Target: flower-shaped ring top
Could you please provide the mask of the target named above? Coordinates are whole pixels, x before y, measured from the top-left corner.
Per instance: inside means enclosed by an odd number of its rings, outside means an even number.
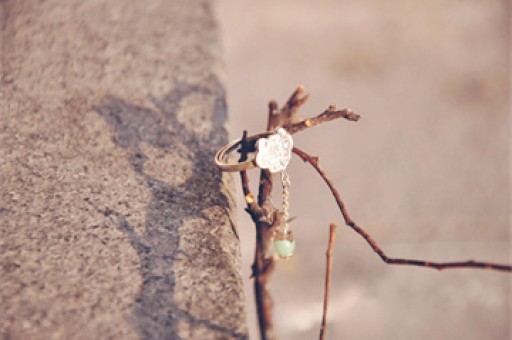
[[[215,164],[223,171],[231,172],[244,171],[256,167],[263,169],[267,169],[273,173],[279,172],[285,170],[290,160],[293,146],[293,140],[290,134],[284,128],[279,128],[276,132],[268,131],[247,137],[246,141],[257,153],[256,157],[235,163],[230,163],[228,160],[229,155],[240,147],[242,143],[241,139],[231,142],[220,149],[215,156]]]
[[[266,138],[260,138],[257,142],[257,148],[258,150],[256,158],[256,162],[257,166],[263,169],[267,169],[272,173],[280,172],[285,170],[291,159],[293,144],[293,140],[290,134],[284,128],[279,128],[276,133]]]

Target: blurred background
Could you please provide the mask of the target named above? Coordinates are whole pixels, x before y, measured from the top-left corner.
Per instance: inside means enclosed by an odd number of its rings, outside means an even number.
[[[222,27],[228,75],[228,93],[231,139],[238,138],[244,128],[253,133],[265,130],[268,100],[276,98],[281,106],[298,84],[302,84],[312,97],[299,113],[303,118],[317,115],[330,104],[351,108],[363,116],[359,122],[335,121],[295,135],[295,144],[310,153],[318,156],[344,198],[353,219],[369,232],[389,256],[444,261],[476,259],[504,263],[510,262],[509,192],[510,10],[508,1],[437,0],[416,2],[399,0],[381,1],[238,1],[220,0],[218,14]],[[297,241],[296,255],[291,260],[278,262],[271,284],[275,305],[275,321],[279,339],[311,339],[317,337],[321,318],[326,249],[329,222],[339,224],[335,249],[327,337],[333,339],[511,339],[511,274],[479,270],[457,270],[440,272],[423,268],[386,266],[362,239],[343,225],[341,217],[327,188],[311,168],[294,158],[289,169],[292,182],[290,215],[299,217],[291,224]],[[241,193],[238,185],[238,209],[251,338],[258,338],[252,283],[249,278],[254,248],[254,227],[245,211]],[[279,207],[279,184],[274,199]],[[252,185],[256,191],[257,180],[253,176]]]

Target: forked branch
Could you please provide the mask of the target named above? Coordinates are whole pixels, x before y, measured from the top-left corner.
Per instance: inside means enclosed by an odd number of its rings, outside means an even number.
[[[272,300],[267,285],[275,265],[273,258],[266,254],[272,239],[273,230],[280,222],[282,215],[271,203],[271,195],[273,183],[271,173],[267,170],[261,170],[258,197],[254,197],[249,188],[248,176],[244,170],[240,172],[243,191],[247,205],[246,210],[250,215],[256,226],[256,247],[254,263],[252,267],[252,275],[254,279],[255,295],[261,339],[270,340],[275,338],[272,317]],[[319,165],[318,159],[295,147],[292,151],[313,167],[326,183],[334,197],[346,224],[365,240],[382,261],[388,264],[426,267],[438,270],[460,268],[476,268],[512,272],[512,266],[508,265],[476,261],[472,260],[459,262],[435,262],[411,259],[394,258],[388,257],[368,233],[352,220],[340,195],[331,180]],[[270,101],[267,125],[267,131],[273,131],[280,127],[285,128],[289,133],[293,134],[317,125],[340,118],[352,121],[358,121],[360,116],[349,109],[337,110],[335,106],[331,105],[323,112],[315,117],[304,119],[297,117],[297,110],[307,99],[309,95],[305,95],[301,85],[293,93],[283,107],[279,109],[275,101]],[[326,281],[324,303],[324,311],[321,332],[321,340],[325,335],[327,303],[329,298],[331,263],[331,252],[334,241],[334,228],[331,224],[330,238],[327,255]],[[240,162],[247,160],[247,154],[255,151],[255,140],[251,143],[246,142],[248,132],[244,131],[240,151]]]
[[[272,313],[272,299],[267,284],[269,280],[275,264],[272,258],[267,258],[266,252],[272,236],[272,230],[273,226],[276,221],[275,217],[276,213],[275,209],[270,203],[270,194],[272,190],[272,178],[268,171],[262,170],[261,172],[259,193],[257,203],[250,190],[248,177],[246,171],[240,171],[242,187],[246,203],[246,210],[250,215],[256,226],[256,246],[255,255],[251,277],[254,277],[255,297],[261,339],[268,340],[274,339],[274,331]],[[247,160],[247,155],[250,148],[246,141],[248,132],[244,131],[240,151],[240,162]]]

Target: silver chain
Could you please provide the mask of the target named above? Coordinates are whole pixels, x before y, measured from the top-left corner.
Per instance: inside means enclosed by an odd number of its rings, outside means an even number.
[[[282,198],[283,220],[283,232],[285,235],[288,231],[289,225],[288,227],[289,211],[289,188],[291,184],[289,177],[289,176],[286,171],[282,171],[280,174],[282,186]]]

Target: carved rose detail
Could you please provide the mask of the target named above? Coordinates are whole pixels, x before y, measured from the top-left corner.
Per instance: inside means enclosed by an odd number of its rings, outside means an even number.
[[[285,170],[291,159],[293,144],[293,140],[290,134],[283,128],[279,128],[276,133],[266,138],[260,138],[257,142],[257,146],[258,152],[256,158],[256,164],[263,169],[267,169],[272,173],[276,173]]]

